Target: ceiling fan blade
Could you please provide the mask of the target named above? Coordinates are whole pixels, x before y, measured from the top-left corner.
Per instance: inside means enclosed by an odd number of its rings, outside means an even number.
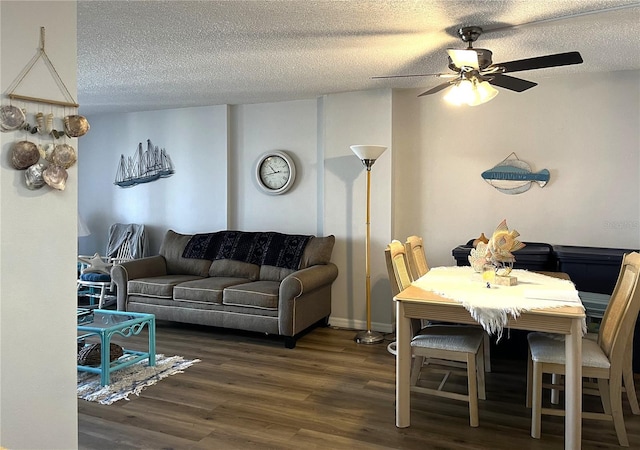
[[[526,90],[536,86],[537,83],[532,82],[518,78],[506,75],[498,74],[493,76],[493,79],[489,81],[490,84],[505,88],[514,91],[518,92],[522,92]]]
[[[435,87],[420,94],[417,96],[420,97],[436,93],[450,86],[454,81],[448,81],[450,82],[443,83],[439,85],[435,86]]]
[[[579,52],[576,51],[572,52],[568,52],[519,60],[496,64],[495,66],[503,67],[505,72],[512,72],[537,69],[561,66],[577,64],[581,64],[583,60]]]
[[[447,49],[447,52],[451,60],[455,66],[459,68],[464,67],[471,67],[479,71],[479,65],[477,52],[473,50]]]
[[[402,75],[380,76],[373,76],[370,78],[375,79],[384,79],[397,78],[420,77],[425,77],[429,76],[440,77],[448,77],[451,75],[450,74],[444,73],[430,73],[428,74],[406,74]],[[453,76],[457,76],[457,74],[451,74]]]

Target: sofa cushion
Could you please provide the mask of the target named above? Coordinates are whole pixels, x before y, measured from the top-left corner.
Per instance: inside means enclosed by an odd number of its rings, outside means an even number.
[[[313,237],[307,244],[303,253],[300,266],[301,269],[320,264],[328,264],[331,259],[332,250],[335,243],[335,235],[330,235],[325,237]]]
[[[224,289],[229,286],[240,284],[244,284],[252,281],[245,278],[221,277],[210,277],[208,278],[195,280],[182,283],[176,286],[173,291],[173,297],[175,301],[185,301],[222,304],[222,294]]]
[[[133,295],[148,296],[164,298],[173,298],[173,289],[177,284],[203,278],[193,275],[168,275],[164,276],[144,278],[138,278],[129,281],[127,286],[128,294]]]
[[[294,272],[294,270],[290,269],[282,268],[274,266],[264,265],[260,267],[260,274],[259,279],[269,281],[282,281],[285,277]]]
[[[279,289],[280,283],[276,281],[261,281],[263,280],[227,287],[223,293],[223,305],[242,306],[255,308],[272,310],[277,309],[279,298]]]
[[[183,258],[182,255],[185,247],[193,235],[179,234],[172,230],[168,230],[165,236],[160,249],[159,254],[165,258],[167,267],[167,274],[184,274],[195,275],[203,277],[207,276],[212,261],[203,259]]]
[[[211,264],[208,273],[210,277],[226,277],[245,278],[249,281],[254,281],[259,279],[260,273],[260,266],[246,262],[227,259],[222,259],[218,260],[214,260]]]
[[[86,273],[82,273],[80,276],[80,280],[84,281],[97,282],[109,282],[111,281],[111,277],[109,274],[92,272],[88,272]]]

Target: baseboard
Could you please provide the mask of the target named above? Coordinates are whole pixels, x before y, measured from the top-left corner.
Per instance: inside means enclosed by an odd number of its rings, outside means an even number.
[[[343,328],[358,330],[367,330],[366,321],[356,320],[344,318],[338,318],[331,315],[329,319],[329,324],[336,327]],[[395,331],[395,323],[384,323],[372,322],[371,326],[373,331],[377,331],[383,333],[391,333]]]

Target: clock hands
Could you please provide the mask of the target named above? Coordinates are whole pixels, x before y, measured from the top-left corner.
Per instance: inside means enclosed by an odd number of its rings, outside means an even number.
[[[274,174],[279,173],[281,172],[276,170],[270,165],[270,163],[268,167],[272,170],[271,174]]]
[[[265,175],[273,175],[281,173],[287,173],[290,171],[276,170],[270,165],[272,164],[268,164],[268,168],[273,172],[266,173]]]

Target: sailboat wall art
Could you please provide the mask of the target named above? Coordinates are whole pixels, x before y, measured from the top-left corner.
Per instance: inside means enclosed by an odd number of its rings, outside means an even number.
[[[131,187],[140,184],[155,181],[161,178],[169,177],[175,173],[174,167],[170,157],[166,150],[153,145],[149,138],[147,141],[147,149],[143,151],[143,146],[140,142],[133,156],[126,157],[122,154],[117,170],[114,184],[124,188]]]

